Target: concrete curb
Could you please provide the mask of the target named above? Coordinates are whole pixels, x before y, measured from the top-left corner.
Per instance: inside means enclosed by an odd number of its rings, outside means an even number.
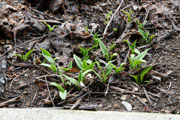
[[[0,109],[0,120],[180,120],[180,115],[165,114],[149,113],[140,113],[122,112],[102,111],[93,112],[89,111],[79,111],[61,110],[43,109],[11,109],[4,108]]]

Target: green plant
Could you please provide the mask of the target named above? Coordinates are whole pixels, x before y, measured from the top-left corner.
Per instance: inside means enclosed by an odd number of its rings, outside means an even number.
[[[139,54],[140,54],[140,51],[134,47],[136,47],[136,41],[134,41],[131,45],[130,42],[127,40],[122,40],[125,41],[128,45],[129,49],[131,50],[131,54],[136,54],[134,53]]]
[[[144,78],[147,73],[152,69],[152,66],[150,66],[146,68],[139,74],[135,75],[129,75],[134,78],[134,79],[138,85],[141,84],[148,83],[149,81],[150,80],[145,80]]]
[[[28,51],[25,55],[17,54],[13,55],[16,56],[18,56],[21,60],[26,61],[27,61],[31,54],[34,50],[33,48],[32,50]]]
[[[66,100],[67,94],[67,90],[64,89],[60,84],[53,82],[49,85],[51,85],[57,87],[59,91],[59,97],[64,100],[65,98]]]
[[[99,45],[104,57],[106,58],[106,61],[111,61],[114,57],[118,55],[117,53],[113,53],[112,55],[109,54],[109,50],[111,50],[115,47],[115,43],[113,46],[112,45],[108,51],[108,49],[100,39],[98,40],[99,44]]]
[[[140,53],[136,56],[134,55],[136,54],[131,54],[129,58],[130,68],[131,69],[135,69],[136,67],[140,68],[140,64],[147,61],[143,60],[143,59],[146,55],[149,49],[146,50]]]
[[[144,29],[144,25],[148,22],[145,20],[142,24],[137,20],[136,22],[138,26],[138,30],[142,37],[146,42],[146,43],[150,43],[152,40],[156,35],[153,35],[149,36],[149,32],[147,30],[147,33]]]
[[[93,36],[94,44],[94,46],[97,46],[94,48],[98,48],[98,43],[99,45],[98,41],[101,39],[99,38],[97,33],[96,32]]]
[[[53,30],[57,27],[59,27],[57,25],[53,25],[52,27],[46,22],[43,23],[47,26],[48,30],[49,28],[49,32],[55,31]]]
[[[119,67],[118,67],[115,65],[111,63],[111,65],[115,71],[116,73],[117,74],[121,72],[126,68],[122,67],[124,66],[124,63],[121,63]]]
[[[109,22],[110,18],[112,14],[112,11],[109,11],[106,16],[105,24],[106,26]]]
[[[99,60],[98,62],[96,59],[96,64],[98,67],[100,71],[99,74],[95,71],[93,71],[96,75],[103,83],[107,83],[107,81],[109,77],[109,76],[111,73],[114,67],[113,65],[112,67],[111,63],[110,65],[111,61],[107,63],[105,67],[104,68],[100,66]]]
[[[138,28],[143,30],[145,25],[147,22],[146,20],[141,24],[139,20],[136,20],[136,22],[138,26]]]
[[[80,70],[84,71],[92,69],[94,69],[94,66],[96,62],[92,62],[91,60],[85,60],[81,61],[83,60],[74,54],[73,57],[77,65]]]
[[[96,48],[96,45],[95,45],[92,47],[88,48],[80,47],[80,52],[83,56],[85,60],[88,60],[89,58],[89,52],[94,48]]]
[[[53,59],[51,54],[46,50],[42,48],[41,47],[42,55],[50,64],[46,63],[41,63],[40,65],[47,67],[50,69],[55,73],[57,73],[57,68],[55,62],[55,60],[58,58],[55,58]]]
[[[123,13],[127,15],[128,19],[128,23],[129,22],[133,19],[131,17],[132,15],[132,10],[129,10],[129,12],[127,12],[123,10],[122,11]]]

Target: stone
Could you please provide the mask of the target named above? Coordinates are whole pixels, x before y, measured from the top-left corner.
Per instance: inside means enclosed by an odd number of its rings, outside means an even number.
[[[127,111],[132,111],[132,105],[129,103],[125,101],[120,102],[123,104]]]

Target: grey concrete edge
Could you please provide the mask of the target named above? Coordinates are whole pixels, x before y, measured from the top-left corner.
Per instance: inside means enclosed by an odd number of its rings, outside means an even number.
[[[122,112],[104,111],[99,111],[95,112],[91,111],[86,111],[68,110],[62,110],[46,109],[42,108],[38,109],[39,108],[27,109],[15,109],[7,108],[3,108],[1,109],[0,110],[0,120],[180,120],[180,115],[164,114],[152,113],[126,112]]]

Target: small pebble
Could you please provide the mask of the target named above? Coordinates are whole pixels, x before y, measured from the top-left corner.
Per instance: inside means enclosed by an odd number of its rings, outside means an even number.
[[[113,108],[115,109],[119,109],[120,107],[120,105],[118,104],[114,104]]]
[[[134,91],[136,92],[140,90],[136,87],[134,87],[133,90]]]
[[[146,98],[142,98],[142,100],[145,104],[146,103],[148,102]]]
[[[128,95],[122,95],[120,99],[123,101],[127,100]]]

